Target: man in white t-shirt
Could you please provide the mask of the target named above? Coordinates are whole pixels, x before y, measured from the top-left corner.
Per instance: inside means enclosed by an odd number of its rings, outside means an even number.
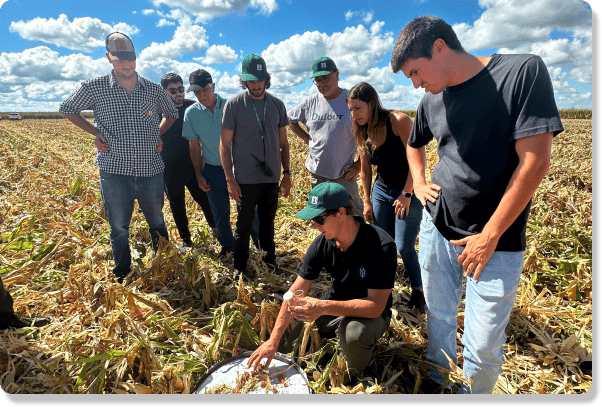
[[[352,119],[346,101],[347,90],[339,87],[339,72],[333,60],[327,57],[323,57],[315,60],[312,66],[313,73],[312,78],[319,92],[305,100],[288,112],[288,117],[291,130],[299,136],[309,147],[309,153],[306,162],[306,166],[310,173],[312,188],[321,183],[328,181],[340,184],[347,190],[351,198],[355,214],[363,217],[363,202],[359,195],[359,191],[356,179],[360,169],[360,162],[356,157],[356,146],[353,134]],[[298,123],[302,123],[306,126],[307,132]]]

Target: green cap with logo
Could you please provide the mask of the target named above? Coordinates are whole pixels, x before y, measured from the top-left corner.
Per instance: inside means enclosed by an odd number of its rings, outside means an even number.
[[[325,211],[347,206],[350,204],[350,195],[343,186],[337,183],[329,182],[326,182],[319,184],[312,189],[308,197],[308,205],[296,214],[297,217],[306,220],[311,220]]]
[[[246,57],[245,57],[242,63],[242,75],[241,77],[242,81],[265,81],[267,77],[267,70],[266,65],[264,59],[260,56],[252,54]]]
[[[313,74],[311,77],[312,79],[318,76],[322,76],[330,74],[332,72],[337,70],[336,65],[333,60],[328,57],[323,57],[318,59],[314,62],[312,66]]]

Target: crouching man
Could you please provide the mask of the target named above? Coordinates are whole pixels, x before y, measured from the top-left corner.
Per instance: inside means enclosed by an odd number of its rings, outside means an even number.
[[[365,223],[361,217],[351,215],[353,211],[348,192],[339,183],[325,182],[314,187],[308,196],[308,205],[295,215],[302,219],[312,221],[312,227],[321,232],[308,249],[299,275],[291,287],[290,291],[302,290],[307,293],[314,280],[318,278],[323,268],[332,278],[332,284],[328,292],[320,299],[307,297],[303,306],[288,306],[285,301],[282,306],[270,338],[251,355],[248,365],[258,369],[263,358],[268,366],[277,350],[280,340],[293,317],[304,322],[315,322],[323,339],[337,336],[340,351],[346,359],[349,374],[347,380],[355,376],[371,362],[373,347],[389,326],[392,299],[391,292],[394,285],[397,264],[395,243],[389,235],[378,227]]]

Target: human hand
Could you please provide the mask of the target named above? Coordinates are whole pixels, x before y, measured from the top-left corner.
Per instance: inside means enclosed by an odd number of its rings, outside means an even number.
[[[361,169],[361,164],[360,160],[356,160],[350,167],[345,170],[344,171],[344,178],[347,180],[354,180],[358,175]]]
[[[157,143],[156,150],[154,150],[158,153],[160,153],[162,150],[163,143],[161,138],[159,138],[158,145]]]
[[[499,240],[499,237],[491,237],[485,233],[480,233],[457,240],[451,240],[450,243],[457,246],[465,246],[464,250],[458,258],[458,263],[461,265],[465,275],[467,277],[473,274],[473,279],[477,281],[483,269],[495,251],[495,249]]]
[[[410,198],[406,198],[403,194],[400,194],[397,198],[392,205],[395,207],[395,214],[398,219],[400,219],[409,214],[410,209],[411,197]]]
[[[312,297],[303,297],[303,301],[297,302],[292,304],[288,307],[293,317],[300,321],[307,322],[312,322],[318,318],[322,315],[321,308],[322,301]]]
[[[364,205],[364,218],[366,222],[368,222],[372,223],[374,219],[373,208],[371,202],[365,200]]]
[[[95,145],[99,153],[100,152],[106,152],[110,151],[110,147],[109,147],[105,138],[99,131],[96,135],[95,140]]]
[[[240,202],[242,197],[242,193],[239,184],[233,179],[229,181],[227,181],[227,187],[229,195],[237,202]]]
[[[279,188],[280,195],[284,197],[285,197],[289,196],[292,185],[291,178],[289,174],[284,174],[281,181]]]
[[[261,370],[261,360],[266,358],[267,360],[264,366],[268,366],[273,358],[277,350],[277,345],[269,340],[265,342],[259,347],[255,350],[249,358],[247,365],[248,368],[253,367],[253,370],[256,371]]]
[[[423,206],[426,206],[428,199],[431,203],[435,203],[439,196],[439,191],[441,191],[441,187],[435,184],[430,183],[432,184],[414,185],[414,193],[418,199],[419,199]]]
[[[205,178],[201,176],[202,177],[198,177],[197,175],[197,179],[199,188],[205,192],[207,192],[211,189],[210,186]]]

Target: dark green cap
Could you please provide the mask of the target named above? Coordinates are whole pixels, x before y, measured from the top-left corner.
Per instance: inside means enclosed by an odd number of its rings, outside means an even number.
[[[245,57],[242,63],[242,75],[241,77],[242,81],[265,81],[267,78],[267,70],[266,65],[264,59],[260,56],[253,54]]]
[[[325,211],[347,206],[350,204],[350,195],[343,186],[337,183],[329,182],[326,182],[319,184],[312,189],[308,197],[308,205],[296,214],[297,217],[306,220],[311,220]]]
[[[312,66],[313,74],[311,77],[312,79],[318,76],[322,76],[330,74],[332,72],[337,70],[336,65],[333,60],[328,57],[323,57],[318,59],[314,62]]]

